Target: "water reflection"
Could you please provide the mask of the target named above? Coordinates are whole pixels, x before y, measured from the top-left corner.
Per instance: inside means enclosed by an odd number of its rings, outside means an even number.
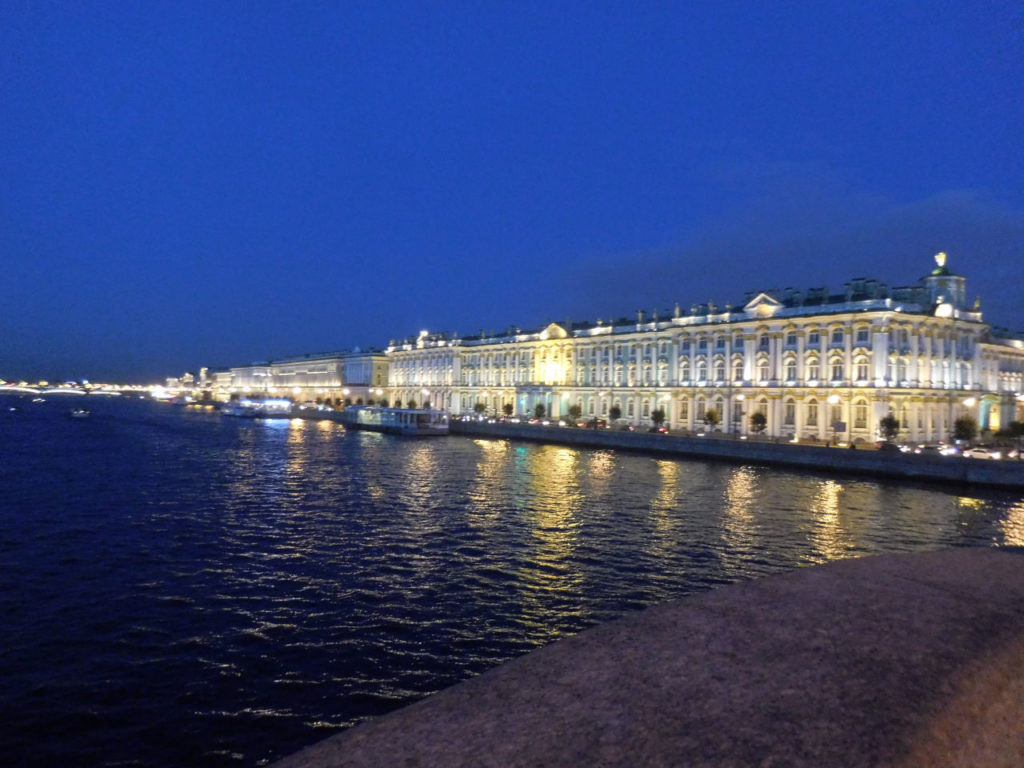
[[[500,516],[507,503],[505,488],[508,476],[510,444],[507,440],[480,440],[473,441],[479,452],[475,475],[468,494],[470,504],[469,513],[469,520],[472,525],[485,526],[493,524]]]
[[[1008,509],[1004,517],[999,524],[1002,535],[1002,544],[1008,546],[1024,546],[1024,501],[1019,501]]]
[[[578,516],[582,499],[579,486],[579,454],[578,450],[555,446],[542,446],[533,452],[529,467],[531,502],[523,514],[530,529],[532,546],[520,571],[522,610],[522,622],[532,637],[552,640],[561,634],[559,624],[581,614],[578,597],[582,581],[582,573],[573,557],[579,529]]]
[[[678,542],[674,522],[679,510],[680,479],[682,472],[680,463],[676,461],[658,460],[657,465],[661,480],[657,493],[651,504],[651,516],[653,523],[653,529],[649,550],[652,556],[659,558],[667,556],[675,549]]]
[[[744,466],[732,469],[725,487],[721,537],[723,545],[722,561],[729,575],[735,578],[744,571],[745,564],[756,544],[756,531],[754,511],[757,500],[757,480],[755,472],[752,468]]]
[[[814,562],[826,562],[847,556],[851,547],[851,542],[841,523],[840,514],[840,501],[844,488],[842,484],[833,480],[826,480],[821,482],[810,508],[810,512],[813,517],[811,540],[815,553]]]

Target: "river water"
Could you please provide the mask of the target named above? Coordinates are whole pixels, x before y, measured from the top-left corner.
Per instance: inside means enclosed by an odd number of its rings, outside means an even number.
[[[232,420],[211,410],[179,408],[132,398],[0,398],[0,751],[7,766],[258,766],[371,716],[382,714],[561,637],[661,601],[798,567],[872,553],[1024,543],[1024,496],[843,478],[774,469],[462,437],[415,440],[345,430],[333,422]],[[89,419],[68,419],[67,410],[85,403],[93,412]]]

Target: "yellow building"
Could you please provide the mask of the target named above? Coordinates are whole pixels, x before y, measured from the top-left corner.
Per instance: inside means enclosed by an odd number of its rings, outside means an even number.
[[[538,331],[513,330],[464,338],[426,332],[387,347],[389,400],[469,413],[478,404],[499,415],[508,406],[519,415],[533,414],[539,404],[549,416],[565,418],[575,404],[585,419],[607,416],[617,406],[624,422],[647,426],[655,409],[664,411],[667,425],[676,430],[750,433],[753,413],[764,414],[767,436],[820,441],[862,442],[877,439],[880,418],[892,413],[901,423],[900,438],[911,441],[947,440],[955,418],[971,414],[982,428],[995,429],[1022,415],[1024,342],[996,332],[982,320],[980,308],[966,301],[966,278],[950,271],[939,253],[936,268],[913,286],[894,288],[874,280],[853,279],[836,295],[820,289],[749,295],[741,307],[705,305],[681,311],[607,322],[553,323]]]

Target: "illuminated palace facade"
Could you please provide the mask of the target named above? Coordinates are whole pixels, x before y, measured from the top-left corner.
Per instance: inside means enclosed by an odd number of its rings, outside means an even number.
[[[656,408],[664,411],[669,428],[698,432],[710,428],[706,418],[713,408],[722,432],[749,433],[753,412],[765,414],[767,436],[801,440],[861,442],[877,440],[881,418],[892,413],[902,425],[900,439],[930,441],[949,438],[955,418],[972,415],[981,427],[994,430],[1024,415],[1024,342],[983,323],[979,305],[967,302],[966,278],[952,273],[939,253],[935,270],[910,287],[891,287],[874,280],[854,279],[837,296],[822,289],[758,293],[739,307],[706,305],[690,309],[608,322],[554,323],[532,333],[516,330],[467,338],[427,332],[388,347],[387,395],[390,401],[471,413],[478,402],[491,413],[501,414],[508,404],[519,415],[533,414],[538,404],[553,418],[565,418],[574,404],[585,418],[608,418],[612,406],[618,406],[623,421],[642,426],[649,424]]]

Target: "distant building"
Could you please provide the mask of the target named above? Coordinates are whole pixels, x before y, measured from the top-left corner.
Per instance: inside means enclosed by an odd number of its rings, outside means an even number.
[[[968,304],[965,277],[952,273],[939,253],[935,269],[912,286],[893,288],[873,279],[853,279],[834,295],[824,288],[771,290],[749,295],[740,306],[695,305],[689,312],[637,313],[635,320],[553,323],[527,333],[516,329],[464,338],[426,332],[387,347],[389,400],[469,413],[478,402],[494,413],[510,405],[516,414],[531,414],[539,404],[552,417],[564,417],[577,405],[584,418],[608,417],[612,406],[620,408],[623,420],[638,425],[650,424],[653,410],[662,409],[671,428],[749,433],[753,412],[764,414],[768,436],[820,441],[862,442],[877,439],[879,419],[891,413],[902,423],[901,439],[923,442],[949,438],[954,419],[969,413],[982,427],[994,430],[1024,415],[1024,342],[984,324],[979,304]],[[708,418],[712,409],[719,417],[715,425]]]
[[[228,368],[224,376],[217,374],[218,399],[226,399],[232,395],[286,397],[298,402],[361,402],[376,401],[385,395],[383,388],[387,383],[387,357],[381,352],[373,350],[364,352],[357,350],[307,355]]]

